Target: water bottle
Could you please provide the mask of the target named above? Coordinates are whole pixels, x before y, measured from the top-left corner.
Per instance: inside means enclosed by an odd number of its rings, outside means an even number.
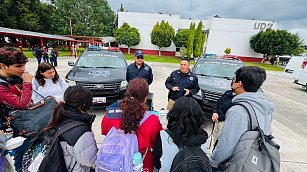
[[[165,110],[163,107],[159,112],[159,117],[161,125],[162,123],[162,125],[164,129],[167,124],[167,118],[168,110]]]
[[[142,171],[143,165],[143,160],[142,156],[140,152],[136,152],[135,154],[134,152],[133,159],[133,171],[140,172]]]

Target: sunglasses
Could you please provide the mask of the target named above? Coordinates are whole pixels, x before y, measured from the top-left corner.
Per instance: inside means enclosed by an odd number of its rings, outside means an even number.
[[[144,57],[142,56],[138,56],[137,59],[144,59]]]

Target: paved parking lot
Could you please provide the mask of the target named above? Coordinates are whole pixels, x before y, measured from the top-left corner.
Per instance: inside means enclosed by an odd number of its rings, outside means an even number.
[[[276,106],[276,110],[274,114],[273,129],[273,134],[276,138],[276,142],[281,145],[281,171],[291,172],[306,171],[307,167],[307,99],[307,92],[300,86],[293,84],[293,80],[283,76],[283,73],[277,72],[268,72],[267,79],[264,84],[263,88],[267,96]],[[164,83],[168,75],[174,70],[179,68],[179,64],[173,64],[148,62],[148,64],[152,67],[154,74],[154,80],[152,85],[150,85],[150,92],[154,93],[154,108],[157,109],[165,108],[167,104],[167,90],[164,85]],[[93,128],[98,144],[101,144],[103,138],[100,134],[100,123],[104,113],[104,110],[96,110],[92,111],[97,115]],[[64,77],[71,67],[66,64],[70,60],[74,61],[75,59],[71,57],[58,58],[59,63],[57,70],[60,76]],[[33,75],[37,67],[36,59],[30,59],[26,69]],[[210,133],[209,128],[208,126],[208,133]]]

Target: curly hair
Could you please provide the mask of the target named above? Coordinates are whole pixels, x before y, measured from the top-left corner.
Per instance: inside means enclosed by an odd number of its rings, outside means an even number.
[[[197,135],[203,133],[202,125],[204,124],[205,120],[202,109],[199,105],[193,98],[189,97],[182,97],[177,100],[176,101],[173,107],[169,112],[167,116],[168,122],[167,127],[170,135],[173,140],[176,144],[183,145],[188,139],[191,135]]]
[[[44,86],[46,82],[43,75],[41,74],[43,73],[47,71],[47,70],[54,69],[55,73],[54,79],[53,77],[52,80],[55,85],[58,82],[59,78],[59,76],[54,66],[49,63],[45,62],[41,62],[43,63],[39,64],[38,68],[35,75],[35,78],[38,82],[40,86]]]
[[[21,52],[17,51],[15,48],[11,47],[3,47],[5,48],[0,48],[0,63],[2,63],[7,66],[9,66],[15,64],[26,64],[24,63],[28,62],[28,58]]]
[[[149,93],[149,89],[148,84],[144,79],[139,78],[135,78],[129,82],[125,95],[125,98],[121,101],[120,106],[122,110],[122,121],[120,127],[126,134],[128,133],[137,132],[139,125],[139,124],[148,108],[146,104],[145,105],[146,97],[147,97]]]

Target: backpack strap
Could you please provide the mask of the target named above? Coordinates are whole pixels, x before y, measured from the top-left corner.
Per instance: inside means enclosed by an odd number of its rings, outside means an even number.
[[[257,121],[257,117],[254,109],[251,105],[250,103],[246,102],[237,102],[239,103],[235,103],[235,105],[239,105],[245,108],[248,113],[250,122],[250,130],[256,129],[258,127],[260,130],[258,119]]]
[[[37,80],[35,78],[34,82],[31,82],[35,85],[36,89],[38,89],[40,85],[39,84]],[[47,98],[43,96],[39,93],[33,89],[31,90],[42,98],[45,99],[43,98]]]
[[[0,103],[0,111],[1,115],[0,113],[0,118],[4,120],[5,121],[7,121],[6,117],[8,114],[10,110],[10,108],[6,105],[4,103]],[[9,89],[10,90],[11,90],[9,86],[6,81],[5,81],[1,79],[0,80],[0,85],[1,85]]]
[[[140,126],[152,115],[154,114],[150,113],[150,111],[146,111],[146,112],[143,118],[140,122]]]
[[[57,137],[70,130],[74,128],[79,126],[86,125],[84,122],[78,121],[74,121],[76,122],[70,122],[61,127],[60,126],[57,130],[57,134],[54,135]]]

